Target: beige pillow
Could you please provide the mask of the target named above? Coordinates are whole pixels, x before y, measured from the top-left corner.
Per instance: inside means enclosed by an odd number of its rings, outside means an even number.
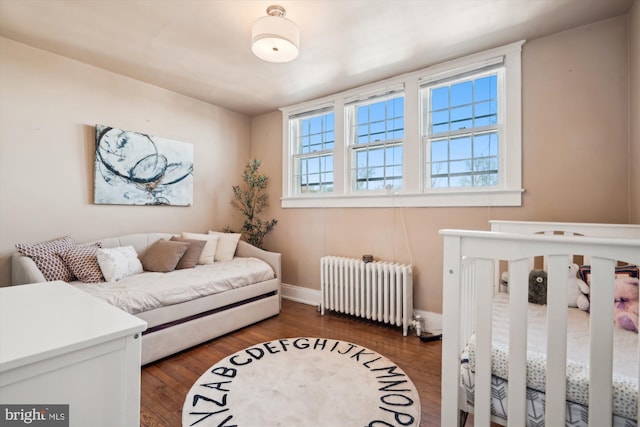
[[[145,254],[140,260],[145,271],[160,272],[169,272],[175,270],[178,263],[190,245],[188,242],[179,242],[164,240],[162,239],[157,241],[148,248]]]
[[[213,264],[217,246],[218,240],[218,236],[216,236],[205,234],[194,233],[186,232],[182,232],[180,237],[184,239],[203,240],[207,242],[204,247],[197,264]]]
[[[213,231],[209,230],[209,235],[219,236],[219,238],[215,255],[215,261],[230,261],[234,257],[236,250],[241,234],[239,233],[225,233]]]
[[[176,269],[183,269],[194,268],[197,264],[199,260],[205,245],[208,242],[204,240],[184,239],[180,237],[173,236],[170,240],[173,241],[184,242],[189,243],[189,247],[180,260],[175,268]]]

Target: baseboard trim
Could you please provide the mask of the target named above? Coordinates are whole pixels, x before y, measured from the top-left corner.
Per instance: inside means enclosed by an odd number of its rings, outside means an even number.
[[[282,297],[286,299],[305,304],[315,306],[319,306],[321,300],[321,296],[320,291],[304,287],[281,283],[282,291]]]
[[[319,306],[321,299],[321,295],[319,290],[312,289],[283,283],[281,286],[282,288],[282,298],[301,303],[314,306]],[[415,309],[414,310],[414,315],[418,315],[425,319],[425,330],[432,333],[441,333],[442,329],[442,314],[438,313]]]

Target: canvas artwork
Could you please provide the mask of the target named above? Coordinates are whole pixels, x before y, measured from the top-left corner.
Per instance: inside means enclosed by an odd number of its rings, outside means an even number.
[[[94,204],[158,205],[191,206],[193,201],[193,145],[191,144],[96,124],[95,169]]]

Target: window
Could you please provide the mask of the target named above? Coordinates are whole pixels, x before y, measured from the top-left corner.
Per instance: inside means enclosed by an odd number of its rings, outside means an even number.
[[[293,172],[296,194],[326,192],[332,192],[334,183],[333,151],[335,142],[334,113],[323,110],[291,119],[290,124],[290,133],[293,144],[294,172]]]
[[[499,146],[502,119],[498,108],[502,101],[498,88],[502,80],[502,71],[484,72],[447,82],[432,84],[423,89],[423,101],[426,105],[427,117],[423,118],[426,143],[426,188],[493,187],[499,185]]]
[[[283,187],[282,208],[340,207],[445,206],[522,206],[521,50],[525,41],[521,41],[319,99],[283,108]]]
[[[402,148],[404,136],[404,96],[395,94],[390,96],[380,97],[350,106],[348,112],[351,125],[349,143],[351,154],[351,188],[355,191],[368,191],[402,189]]]

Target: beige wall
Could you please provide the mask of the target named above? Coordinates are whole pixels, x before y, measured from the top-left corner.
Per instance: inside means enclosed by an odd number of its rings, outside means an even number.
[[[243,166],[250,155],[250,119],[245,116],[53,54],[0,37],[0,286],[9,284],[9,256],[17,242],[33,243],[69,234],[79,242],[125,233],[155,231],[179,232],[187,229],[197,231],[241,224],[228,204],[232,196],[231,186],[238,183]],[[178,207],[110,206],[93,204],[93,150],[96,124],[104,124],[194,144],[194,199],[192,207]]]
[[[630,67],[630,156],[630,222],[635,223],[640,223],[640,0],[636,0],[630,14],[629,37]]]
[[[319,258],[324,255],[340,255],[358,257],[369,252],[381,259],[413,264],[415,273],[415,307],[434,312],[441,312],[442,284],[442,242],[437,230],[444,228],[488,229],[488,219],[508,219],[627,223],[629,219],[629,146],[627,17],[620,17],[528,42],[523,50],[523,179],[525,191],[521,208],[475,208],[281,209],[281,113],[274,113],[252,118],[252,155],[264,161],[264,169],[272,178],[270,190],[272,205],[268,214],[280,221],[274,232],[265,239],[266,246],[283,253],[283,282],[319,290]]]
[[[129,232],[199,230],[239,224],[241,220],[229,205],[232,184],[236,184],[248,155],[263,160],[262,170],[270,176],[271,207],[264,214],[280,221],[273,233],[264,240],[267,248],[283,252],[283,282],[319,290],[319,257],[330,254],[356,256],[372,252],[377,258],[415,265],[415,306],[433,312],[441,311],[442,243],[437,231],[442,228],[486,229],[488,219],[514,219],[605,222],[640,222],[640,173],[630,170],[629,152],[636,160],[640,151],[638,124],[638,1],[630,18],[620,17],[528,42],[523,53],[523,207],[511,208],[281,209],[281,113],[273,112],[253,119],[65,58],[0,38],[0,255],[0,285],[8,284],[9,271],[8,256],[16,242],[36,242],[68,234],[80,241]],[[92,205],[94,124],[113,125],[195,144],[194,204],[193,208],[104,206]]]

